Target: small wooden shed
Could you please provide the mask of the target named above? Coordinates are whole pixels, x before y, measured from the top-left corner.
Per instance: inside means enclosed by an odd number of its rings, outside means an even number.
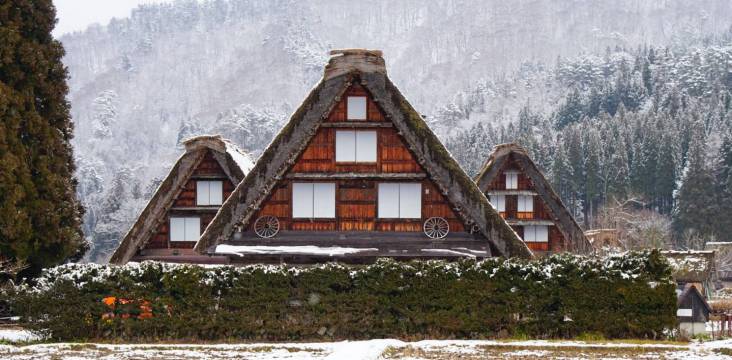
[[[712,311],[710,306],[695,285],[691,284],[685,284],[682,288],[677,290],[677,317],[680,331],[690,336],[702,335],[707,333],[706,328],[706,324]]]

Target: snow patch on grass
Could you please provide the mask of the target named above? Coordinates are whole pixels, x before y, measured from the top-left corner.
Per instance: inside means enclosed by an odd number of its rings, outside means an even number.
[[[0,341],[17,342],[25,342],[41,340],[38,336],[29,331],[20,329],[0,329]]]

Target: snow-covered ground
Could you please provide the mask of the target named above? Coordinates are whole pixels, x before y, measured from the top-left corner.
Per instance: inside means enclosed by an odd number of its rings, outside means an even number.
[[[719,353],[719,349],[732,349],[732,340],[727,340],[693,344],[612,342],[605,343],[570,341],[501,341],[479,340],[431,340],[415,342],[406,342],[390,339],[320,343],[264,343],[242,344],[143,344],[127,345],[97,344],[77,344],[69,343],[28,345],[24,346],[0,345],[0,359],[51,359],[64,358],[104,360],[109,359],[260,359],[345,359],[349,360],[370,359],[502,359],[506,358],[525,359],[574,359],[597,358],[630,359],[732,359],[732,357]]]
[[[25,330],[14,328],[0,328],[0,341],[17,342],[26,342],[39,340],[37,336],[30,332]]]

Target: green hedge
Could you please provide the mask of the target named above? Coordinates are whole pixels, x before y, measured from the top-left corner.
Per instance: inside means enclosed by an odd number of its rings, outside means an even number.
[[[668,264],[656,250],[600,259],[568,255],[559,255],[532,261],[497,259],[451,263],[437,261],[402,263],[384,259],[370,266],[349,266],[330,264],[306,268],[292,268],[283,266],[207,267],[153,263],[133,264],[121,267],[89,264],[71,264],[46,270],[34,285],[19,286],[4,295],[25,325],[56,340],[113,340],[136,341],[183,340],[253,340],[262,341],[388,338],[488,338],[525,335],[534,338],[562,338],[591,333],[613,338],[659,337],[675,324],[675,294]],[[109,296],[138,300],[131,304],[115,306],[115,317],[109,317],[110,309],[101,299]],[[140,298],[150,301],[153,318],[140,319]]]

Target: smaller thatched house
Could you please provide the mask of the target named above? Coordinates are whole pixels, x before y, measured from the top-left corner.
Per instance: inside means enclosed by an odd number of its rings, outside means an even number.
[[[581,254],[588,254],[595,251],[576,221],[537,166],[530,157],[525,149],[516,144],[498,144],[475,179],[480,190],[488,197],[490,202],[532,251],[539,253],[571,252]]]
[[[707,333],[706,324],[709,319],[712,309],[704,297],[694,285],[689,283],[682,288],[677,290],[677,318],[680,331],[691,337],[699,335],[703,335]]]
[[[715,263],[715,251],[696,251],[690,250],[688,251],[662,251],[663,255],[667,258],[673,270],[672,276],[678,285],[679,289],[684,289],[686,285],[691,284],[697,287],[703,296],[707,299],[712,299],[715,288],[714,283],[716,278]]]
[[[218,136],[200,136],[184,141],[185,152],[177,161],[110,259],[111,264],[124,264],[130,261],[155,260],[167,262],[188,263],[210,263],[223,262],[221,258],[198,255],[192,250],[203,231],[238,184],[252,168],[253,162],[250,156],[228,141]]]

